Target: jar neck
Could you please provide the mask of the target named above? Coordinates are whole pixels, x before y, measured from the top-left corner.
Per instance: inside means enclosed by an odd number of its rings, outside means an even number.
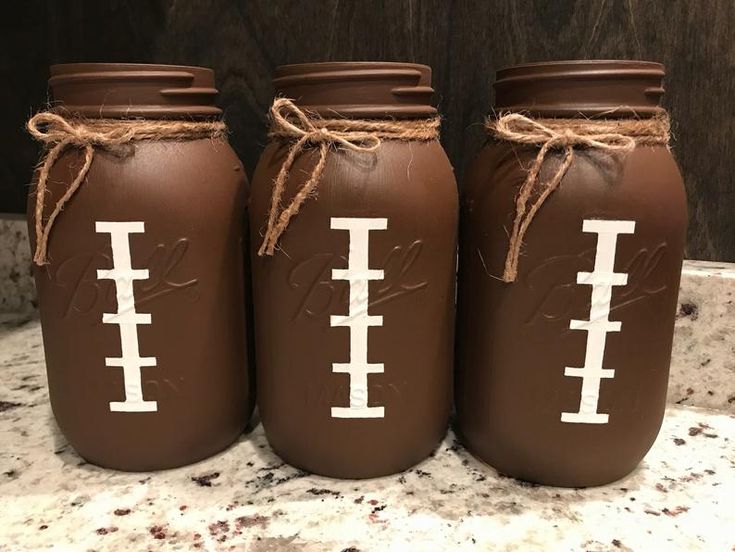
[[[663,112],[660,102],[664,91],[663,87],[664,65],[654,62],[617,60],[581,60],[527,64],[507,68],[497,71],[495,85],[495,112],[520,112],[539,117],[602,117],[606,118],[651,117]]]
[[[432,104],[434,91],[431,85],[431,68],[425,65],[394,62],[325,62],[279,66],[276,70],[273,82],[276,95],[292,99],[299,108],[313,112],[325,117],[366,118],[425,118],[437,116],[437,110]]]
[[[177,119],[184,118],[193,119],[219,117],[222,112],[214,103],[218,91],[214,87],[214,72],[210,69],[199,67],[141,64],[95,63],[53,65],[50,69],[49,85],[55,106],[62,107],[68,113],[89,118],[126,118]]]

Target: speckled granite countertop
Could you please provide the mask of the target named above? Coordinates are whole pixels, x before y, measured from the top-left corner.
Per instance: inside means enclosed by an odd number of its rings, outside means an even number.
[[[539,487],[503,477],[470,456],[450,433],[430,459],[403,474],[369,481],[338,481],[309,475],[283,464],[269,449],[260,426],[223,453],[192,466],[153,474],[128,474],[106,470],[87,464],[67,445],[55,425],[48,404],[39,322],[32,316],[5,315],[0,330],[0,550],[56,548],[62,550],[227,550],[277,551],[496,550],[735,550],[735,416],[725,411],[672,404],[656,444],[636,473],[611,485],[595,489],[573,490]],[[686,395],[688,401],[712,396],[697,391]]]

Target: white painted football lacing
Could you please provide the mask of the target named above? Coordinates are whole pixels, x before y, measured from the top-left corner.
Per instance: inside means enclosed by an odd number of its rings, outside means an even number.
[[[157,402],[143,400],[141,368],[156,366],[156,357],[140,357],[137,325],[151,325],[151,314],[136,313],[133,282],[137,280],[147,280],[150,272],[146,269],[132,269],[129,235],[135,233],[145,233],[144,222],[96,222],[96,233],[110,233],[113,268],[97,270],[97,279],[109,279],[115,282],[117,302],[117,313],[103,313],[102,322],[106,324],[114,324],[119,326],[121,342],[121,357],[106,357],[105,362],[107,367],[121,367],[123,371],[125,401],[114,401],[109,403],[109,410],[115,412],[150,412],[157,411]]]
[[[380,363],[369,363],[367,359],[368,355],[368,328],[383,325],[383,316],[368,315],[369,301],[369,282],[384,279],[384,270],[369,270],[369,231],[387,229],[387,218],[331,218],[331,229],[349,231],[349,252],[347,269],[332,269],[332,280],[344,280],[349,282],[349,311],[346,316],[332,315],[329,320],[332,327],[348,327],[350,331],[350,363],[332,363],[333,373],[346,373],[350,375],[349,407],[331,407],[331,416],[335,418],[384,418],[384,406],[368,407],[368,374],[384,373],[384,365]]]
[[[582,378],[579,412],[562,412],[561,422],[574,423],[608,424],[609,414],[597,412],[601,380],[614,378],[615,370],[602,368],[607,333],[621,331],[621,322],[609,320],[613,286],[623,286],[627,284],[628,277],[627,273],[615,273],[614,267],[618,234],[633,234],[635,229],[635,221],[604,220],[586,219],[583,223],[583,232],[598,234],[594,267],[592,272],[577,272],[577,284],[591,286],[591,304],[589,320],[570,320],[570,329],[587,332],[584,367],[565,367],[564,376]]]

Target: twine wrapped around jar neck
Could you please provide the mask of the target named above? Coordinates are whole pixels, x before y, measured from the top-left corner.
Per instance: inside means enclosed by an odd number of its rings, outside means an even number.
[[[35,209],[35,232],[36,244],[33,261],[40,266],[48,263],[47,256],[48,242],[51,230],[57,217],[85,179],[92,164],[95,148],[113,151],[132,142],[147,140],[151,141],[166,140],[180,141],[208,138],[215,139],[225,137],[228,129],[223,121],[196,121],[136,119],[86,119],[64,116],[52,110],[35,114],[27,123],[28,132],[37,140],[44,143],[46,149],[38,168]],[[84,163],[54,207],[46,222],[43,217],[49,174],[55,162],[68,147],[74,147],[84,151]]]
[[[486,131],[498,140],[540,147],[523,183],[520,187],[515,200],[516,210],[502,278],[503,282],[515,282],[517,275],[519,258],[524,236],[536,214],[546,200],[558,187],[573,161],[576,149],[592,149],[614,155],[626,155],[638,145],[668,145],[670,134],[669,116],[665,114],[647,119],[611,119],[599,120],[566,118],[544,119],[533,119],[518,113],[507,113],[486,122]],[[549,181],[543,183],[539,181],[539,174],[548,153],[553,150],[561,150],[563,154],[560,164]]]
[[[267,227],[263,241],[258,251],[259,256],[274,254],[280,237],[288,226],[290,219],[296,215],[303,204],[316,188],[324,170],[330,148],[347,150],[359,153],[374,153],[384,140],[417,141],[432,141],[438,139],[440,122],[439,117],[427,119],[382,120],[376,119],[327,119],[300,109],[291,99],[276,97],[270,110],[271,127],[268,138],[290,142],[288,153],[274,181]],[[294,162],[308,146],[318,146],[319,159],[306,180],[286,207],[280,206],[284,189]]]

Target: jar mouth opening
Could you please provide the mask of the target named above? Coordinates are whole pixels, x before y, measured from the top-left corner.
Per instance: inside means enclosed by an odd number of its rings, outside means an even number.
[[[176,71],[213,73],[212,69],[200,66],[160,64],[138,63],[118,62],[82,62],[78,63],[66,63],[52,64],[49,68],[51,76],[61,75],[73,72],[76,73],[81,73],[105,71],[143,71],[147,70],[158,71]]]
[[[663,63],[646,60],[618,59],[571,59],[569,60],[559,60],[531,62],[513,65],[503,66],[495,72],[498,77],[503,73],[514,70],[537,69],[548,67],[555,70],[566,68],[573,70],[577,70],[586,68],[595,69],[605,65],[623,70],[636,68],[639,69],[648,69],[664,71],[665,67]]]
[[[185,118],[218,117],[222,113],[215,101],[218,92],[214,85],[214,71],[210,68],[195,66],[135,63],[92,63],[57,63],[50,67],[50,77],[48,82],[54,102],[71,114],[93,118]]]
[[[432,70],[428,65],[411,62],[389,61],[325,61],[323,62],[312,62],[293,64],[285,64],[277,67],[274,74],[275,78],[282,76],[334,70],[335,71],[355,69],[361,70],[368,69],[413,69],[423,72]]]
[[[277,95],[292,99],[301,107],[324,117],[375,118],[402,118],[433,117],[437,112],[433,104],[434,90],[431,85],[432,70],[429,66],[410,62],[390,61],[330,61],[283,65],[276,69],[272,82]]]
[[[608,118],[635,117],[653,117],[663,112],[660,103],[664,92],[663,81],[665,73],[663,64],[650,61],[597,59],[593,60],[566,60],[530,63],[508,67],[497,71],[493,87],[495,91],[495,108],[501,111],[528,112],[534,116],[571,117],[587,116]]]

